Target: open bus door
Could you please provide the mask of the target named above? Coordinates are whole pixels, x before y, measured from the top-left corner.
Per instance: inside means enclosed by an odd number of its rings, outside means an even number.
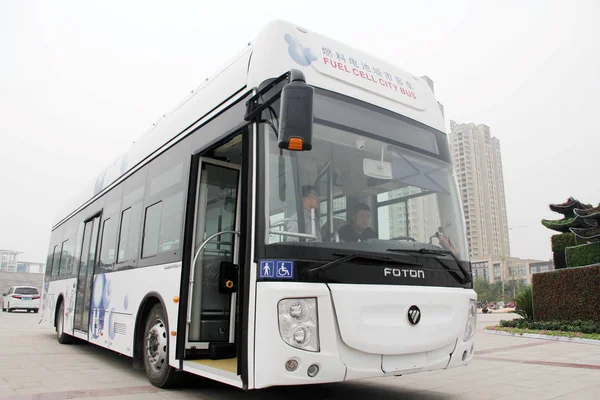
[[[186,358],[194,362],[237,374],[237,365],[235,335],[237,295],[236,293],[238,272],[240,211],[240,165],[225,162],[209,158],[200,158],[199,166],[195,210],[193,258],[190,275],[187,313]]]
[[[75,296],[74,327],[75,333],[80,332],[85,333],[86,340],[89,327],[90,308],[92,292],[92,281],[94,274],[94,268],[96,264],[100,223],[101,217],[100,213],[85,222],[83,237],[83,242],[79,259],[80,260],[78,268],[77,288]]]

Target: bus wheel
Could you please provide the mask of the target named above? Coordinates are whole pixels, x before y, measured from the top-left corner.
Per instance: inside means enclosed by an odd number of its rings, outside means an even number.
[[[166,314],[160,302],[153,307],[146,320],[143,345],[144,365],[147,376],[151,384],[157,387],[162,388],[170,387],[175,383],[176,373],[175,369],[169,365],[169,347],[168,342],[169,338]]]
[[[64,332],[64,302],[61,301],[57,314],[56,319],[56,323],[57,339],[59,343],[64,344],[73,344],[73,337],[69,335]]]

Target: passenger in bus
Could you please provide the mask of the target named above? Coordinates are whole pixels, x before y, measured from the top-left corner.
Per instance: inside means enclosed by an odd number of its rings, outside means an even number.
[[[339,229],[338,233],[341,240],[345,242],[359,242],[371,239],[377,239],[377,233],[367,225],[369,224],[370,209],[365,203],[360,203],[356,205],[351,221],[353,221]]]
[[[304,214],[304,220],[305,232],[299,232],[297,218],[297,214],[292,215],[289,219],[286,230],[289,232],[303,233],[308,234],[314,234],[319,242],[322,242],[321,229],[318,216],[320,203],[320,198],[315,188],[309,184],[302,187],[302,199]],[[311,209],[314,209],[315,213],[315,233],[312,232],[312,222]],[[287,238],[287,241],[298,241],[300,238],[291,236]]]

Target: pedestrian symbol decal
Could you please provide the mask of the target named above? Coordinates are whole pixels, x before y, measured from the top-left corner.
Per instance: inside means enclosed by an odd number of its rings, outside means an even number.
[[[263,260],[260,262],[259,273],[259,277],[263,279],[294,279],[294,261],[270,260]]]
[[[275,269],[275,262],[273,261],[261,261],[260,266],[260,277],[263,278],[273,278],[275,274],[274,275]]]

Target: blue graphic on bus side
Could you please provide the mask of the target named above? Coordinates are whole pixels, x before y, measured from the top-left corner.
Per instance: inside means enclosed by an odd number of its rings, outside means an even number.
[[[294,279],[295,274],[294,267],[294,262],[285,260],[261,260],[259,267],[259,277],[263,279]]]
[[[296,39],[289,34],[285,34],[284,37],[285,40],[288,44],[288,52],[291,58],[298,64],[302,66],[309,66],[314,61],[319,59],[314,55],[312,53],[310,48],[306,48],[297,42]]]

